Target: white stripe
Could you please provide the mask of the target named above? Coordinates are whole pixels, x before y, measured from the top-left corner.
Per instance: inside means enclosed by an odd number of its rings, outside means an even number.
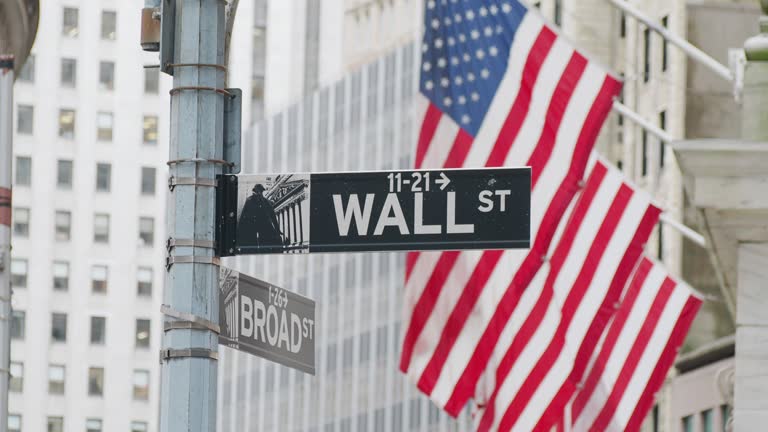
[[[527,13],[521,22],[515,34],[515,38],[511,47],[506,72],[493,99],[465,161],[464,166],[469,167],[484,166],[491,151],[497,140],[500,131],[507,118],[512,104],[516,98],[521,84],[523,70],[528,56],[543,26],[541,19],[535,14]]]
[[[441,255],[441,252],[420,252],[416,262],[413,268],[409,279],[406,284],[405,289],[404,310],[406,315],[405,322],[409,323],[414,307],[421,297],[434,268]]]
[[[462,293],[483,252],[482,250],[462,252],[451,268],[443,288],[439,294],[433,310],[418,339],[414,349],[410,368],[408,374],[418,381],[432,357],[439,342],[444,328]]]
[[[612,388],[608,383],[615,383],[640,329],[644,323],[651,305],[666,275],[664,272],[657,271],[657,267],[652,267],[645,281],[641,287],[636,299],[621,331],[607,360],[599,380],[599,384],[585,406],[576,423],[577,428],[581,426],[585,428],[592,424],[606,402]]]
[[[443,167],[459,131],[458,125],[447,115],[443,114],[440,118],[439,122],[424,158],[421,168],[423,169]]]
[[[476,346],[498,306],[499,302],[527,254],[520,251],[505,251],[488,282],[450,352],[431,397],[436,401],[447,401],[457,382],[470,360]],[[550,177],[543,178],[532,191],[531,220],[531,230],[533,239],[537,235],[540,222],[567,172],[573,152],[573,144],[577,138],[571,138],[572,132],[567,139],[558,138],[548,167],[562,164],[558,157],[565,157],[566,152],[568,158],[561,171],[553,172],[546,170]],[[575,117],[585,118],[590,106],[579,104],[570,104],[565,114],[563,126],[568,122],[578,121]],[[592,90],[596,95],[602,85],[602,81],[596,83],[581,79],[574,95],[586,96]],[[544,196],[543,191],[548,192],[550,196]],[[450,371],[446,370],[450,364]],[[564,133],[561,126],[560,132]]]
[[[537,146],[545,125],[549,121],[546,114],[552,101],[553,95],[566,69],[574,50],[563,38],[557,38],[540,69],[539,76],[532,91],[530,105],[522,126],[506,159],[512,166],[527,163],[530,157]]]
[[[634,411],[635,407],[647,384],[651,373],[655,369],[662,352],[666,346],[677,321],[684,306],[690,297],[690,293],[685,289],[675,289],[668,300],[664,310],[636,368],[634,373],[614,414],[614,418],[624,427]]]

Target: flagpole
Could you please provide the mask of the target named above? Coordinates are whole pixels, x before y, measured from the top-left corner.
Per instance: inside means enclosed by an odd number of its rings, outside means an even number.
[[[617,100],[614,100],[613,107],[612,105],[613,110],[628,118],[659,139],[667,143],[674,141],[673,137],[668,133],[641,116],[641,115],[631,109]]]
[[[734,76],[730,69],[709,55],[686,40],[671,32],[663,26],[642,13],[628,2],[625,0],[608,0],[613,6],[619,8],[662,36],[666,40],[676,46],[693,59],[706,66],[722,78],[730,82],[734,82]]]

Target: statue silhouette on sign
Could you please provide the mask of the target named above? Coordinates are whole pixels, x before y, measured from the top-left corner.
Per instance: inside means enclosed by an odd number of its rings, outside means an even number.
[[[256,184],[252,190],[253,194],[246,199],[238,224],[238,229],[239,245],[247,247],[270,248],[282,248],[283,244],[282,237],[282,233],[279,228],[279,223],[272,204],[264,195],[265,190],[264,186],[260,184]]]

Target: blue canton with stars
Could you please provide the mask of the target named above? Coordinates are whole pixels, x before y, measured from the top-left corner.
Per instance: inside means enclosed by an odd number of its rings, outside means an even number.
[[[428,0],[426,4],[425,27],[422,50],[422,63],[420,90],[433,104],[450,117],[468,133],[475,137],[506,71],[509,53],[516,31],[528,9],[516,0]]]

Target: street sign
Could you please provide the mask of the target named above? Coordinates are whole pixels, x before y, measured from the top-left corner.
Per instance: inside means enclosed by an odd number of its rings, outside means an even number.
[[[310,374],[315,374],[315,301],[221,266],[219,282],[219,318],[221,332],[219,338],[220,344],[267,359]]]
[[[531,169],[526,168],[507,168],[420,170],[258,175],[226,175],[221,177],[218,193],[218,241],[221,256],[248,254],[279,253],[493,249],[528,248],[530,244],[530,207]]]

